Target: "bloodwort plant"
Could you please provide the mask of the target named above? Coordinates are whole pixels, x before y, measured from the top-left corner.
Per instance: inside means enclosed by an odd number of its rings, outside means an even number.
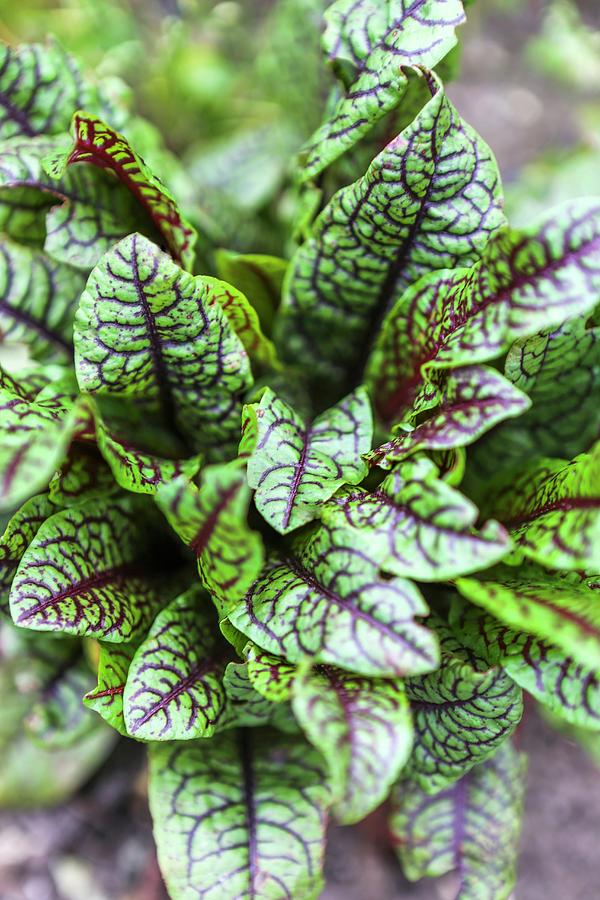
[[[600,200],[580,199],[550,212],[531,228],[517,231],[505,222],[500,179],[492,152],[450,103],[441,82],[456,64],[447,58],[465,14],[460,0],[336,0],[324,13],[323,45],[332,90],[320,125],[301,150],[289,179],[275,183],[267,205],[288,259],[264,255],[264,206],[251,245],[225,252],[196,208],[189,218],[144,158],[172,174],[173,162],[112,88],[88,83],[55,43],[2,50],[0,61],[0,325],[4,347],[27,345],[29,366],[2,374],[0,501],[9,519],[0,545],[2,600],[2,684],[9,710],[1,737],[9,775],[23,792],[39,765],[49,785],[55,776],[46,748],[75,748],[83,777],[90,768],[89,742],[107,753],[106,726],[148,745],[150,802],[161,868],[172,899],[311,898],[319,894],[327,817],[353,824],[387,801],[391,834],[409,879],[456,870],[459,898],[507,898],[514,883],[525,765],[511,738],[523,714],[523,690],[569,726],[600,731],[600,311]],[[320,32],[319,0],[282,0],[277,26],[295,48],[296,32],[281,26],[287,14]],[[19,782],[15,757],[24,754],[28,769]]]

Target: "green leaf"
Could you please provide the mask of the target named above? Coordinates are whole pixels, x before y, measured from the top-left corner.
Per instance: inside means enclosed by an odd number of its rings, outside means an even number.
[[[102,642],[98,643],[99,651],[97,685],[83,696],[83,702],[86,707],[96,712],[114,729],[124,736],[129,736],[125,723],[123,708],[123,697],[128,671],[138,645],[136,642],[115,644]]]
[[[438,384],[424,386],[416,399],[412,410],[405,421],[394,429],[397,436],[369,454],[369,459],[384,469],[390,469],[395,463],[420,450],[448,450],[469,445],[499,423],[510,417],[521,416],[531,405],[526,394],[512,386],[509,381],[489,366],[469,366],[458,368],[442,373]],[[376,394],[376,403],[385,405],[385,394]],[[430,411],[430,415],[424,418],[424,413]]]
[[[295,555],[281,559],[273,557],[240,606],[229,614],[230,622],[263,649],[293,662],[311,660],[315,663],[331,664],[358,674],[378,676],[396,676],[429,671],[437,666],[438,654],[435,635],[415,622],[415,616],[427,615],[427,606],[415,585],[402,579],[384,580],[379,576],[379,563],[369,555],[368,547],[358,550],[348,546],[345,531],[322,527],[296,549]]]
[[[193,900],[201,885],[205,900],[237,900],[241,898],[299,898],[315,900],[322,886],[321,868],[325,835],[325,812],[329,799],[321,760],[316,752],[296,736],[288,737],[269,731],[243,729],[222,734],[209,741],[169,745],[151,744],[149,797],[160,866],[172,900]]]
[[[215,252],[215,261],[219,277],[235,285],[241,290],[257,313],[263,331],[270,336],[275,315],[279,307],[284,277],[289,264],[287,260],[262,254],[241,254],[222,249]]]
[[[396,680],[374,680],[360,677],[327,667],[320,667],[299,676],[294,682],[292,706],[295,716],[310,741],[323,755],[328,765],[336,819],[344,824],[358,822],[384,801],[392,784],[409,757],[412,743],[412,728],[410,710],[403,684]]]
[[[221,727],[254,727],[270,723],[277,727],[277,714],[287,712],[282,705],[276,705],[256,690],[249,676],[247,663],[228,662],[223,681],[227,699],[227,713],[224,722]],[[289,727],[281,730],[290,731]]]
[[[243,468],[236,462],[205,467],[202,472],[200,490],[181,477],[161,486],[157,493],[157,502],[175,531],[196,555],[202,582],[211,595],[220,613],[224,616],[229,608],[242,598],[261,571],[264,560],[264,552],[260,535],[248,527],[247,520],[250,493]]]
[[[411,778],[425,793],[433,793],[453,783],[474,766],[488,758],[511,735],[523,716],[522,691],[500,667],[492,667],[468,651],[441,625],[442,659],[439,670],[423,676],[406,680],[406,687],[413,714],[415,737],[413,751],[408,769]]]
[[[514,341],[583,314],[593,308],[600,292],[600,267],[596,264],[600,245],[600,204],[591,199],[576,201],[553,210],[536,227],[520,231],[508,228],[491,237],[479,262],[470,269],[432,273],[408,289],[387,316],[367,365],[368,381],[376,395],[381,391],[386,395],[384,419],[397,422],[411,403],[423,382],[432,378],[435,370],[481,362],[498,357]]]
[[[530,634],[555,645],[577,662],[600,673],[600,586],[598,577],[583,577],[577,574],[562,577],[534,566],[511,567],[500,566],[487,574],[471,578],[459,578],[456,582],[457,590],[471,602],[481,607],[510,628]]]
[[[295,666],[291,665],[281,658],[265,652],[259,646],[248,644],[246,652],[248,677],[255,689],[268,700],[278,703],[290,699],[294,679],[297,671]]]
[[[65,647],[63,642],[53,641],[38,649],[37,654],[46,665],[46,676],[38,691],[24,724],[27,732],[34,740],[49,749],[75,745],[96,726],[96,719],[82,704],[82,696],[93,683],[93,675],[79,645],[68,642]],[[24,677],[32,678],[32,671],[28,668],[27,673],[23,673]]]
[[[137,398],[148,413],[160,417],[195,453],[205,447],[215,454],[226,454],[239,435],[242,392],[251,385],[250,366],[244,349],[221,310],[210,302],[211,288],[200,278],[195,278],[177,267],[168,256],[140,234],[134,234],[119,242],[96,266],[82,295],[75,325],[76,369],[81,390],[100,396]]]
[[[323,413],[309,426],[283,401],[267,387],[254,414],[257,426],[255,447],[248,461],[248,483],[256,489],[255,504],[262,516],[279,533],[284,534],[318,517],[320,506],[345,482],[356,484],[367,475],[367,467],[361,457],[371,446],[372,430],[372,416],[368,396],[364,388],[359,388],[335,406]]]
[[[208,300],[209,306],[218,305],[223,311],[230,325],[240,339],[250,359],[260,368],[280,368],[273,343],[264,335],[257,313],[244,294],[234,286],[218,279],[204,276],[202,280],[209,290]]]
[[[76,163],[85,162],[102,169],[109,169],[135,197],[141,206],[149,215],[175,261],[190,271],[193,267],[195,256],[194,246],[197,238],[197,232],[182,215],[175,200],[165,186],[152,172],[145,162],[132,148],[126,138],[104,123],[98,116],[79,111],[72,118],[73,146],[65,152],[60,152],[47,158],[46,167],[48,174],[58,179],[62,177],[67,167]]]
[[[0,389],[0,413],[2,420],[0,443],[0,509],[10,511],[32,495],[44,489],[63,460],[73,436],[82,428],[84,421],[84,410],[80,403],[68,409],[58,404],[63,401],[51,399],[52,389],[45,399],[30,401],[8,389]]]
[[[218,727],[225,710],[225,693],[222,682],[225,665],[224,651],[227,646],[215,640],[215,620],[206,598],[199,587],[194,587],[178,597],[158,614],[147,636],[137,650],[130,666],[124,693],[124,716],[128,734],[139,739],[153,741],[188,740],[201,737],[210,737]]]
[[[56,513],[45,521],[24,553],[13,581],[10,596],[11,613],[15,624],[34,630],[62,632],[66,634],[97,637],[112,642],[127,642],[148,626],[160,604],[158,592],[143,576],[148,549],[148,516],[145,521],[126,503],[107,498],[103,500],[94,499]]]
[[[516,544],[525,555],[547,567],[574,570],[597,566],[600,541],[600,441],[589,452],[580,455],[570,462],[557,459],[542,459],[533,461],[519,472],[507,474],[486,499],[486,508],[505,524]]]
[[[449,788],[434,794],[426,794],[416,785],[406,781],[399,784],[394,796],[391,828],[399,847],[399,854],[406,877],[415,881],[425,876],[436,877],[456,870],[460,880],[456,897],[472,900],[508,900],[516,881],[516,864],[525,786],[526,758],[515,751],[510,742],[506,742],[491,759],[476,767]]]
[[[72,59],[55,42],[44,44],[26,44],[14,49],[4,44],[0,45],[0,140],[17,135],[29,137],[39,134],[58,134],[67,131],[72,114],[77,107],[93,98],[82,82],[80,74]]]
[[[153,225],[130,192],[107,172],[87,167],[79,167],[65,171],[60,182],[48,175],[43,166],[44,158],[64,148],[64,139],[43,136],[32,138],[19,136],[0,143],[2,163],[0,170],[0,227],[17,240],[43,249],[53,260],[88,270],[111,245],[129,233],[145,226],[151,236],[156,233]]]
[[[600,679],[597,660],[592,667],[582,665],[558,647],[553,635],[547,642],[523,631],[512,629],[496,619],[465,603],[454,601],[451,613],[451,623],[464,642],[479,655],[484,657],[494,665],[501,665],[509,676],[522,688],[562,720],[579,727],[597,730],[600,726]]]
[[[384,569],[393,574],[425,581],[439,581],[489,566],[503,557],[510,548],[509,536],[497,522],[489,521],[478,531],[474,527],[479,515],[477,508],[466,497],[439,478],[439,469],[427,457],[417,457],[405,461],[387,476],[376,491],[370,492],[360,489],[342,488],[323,510],[323,520],[338,529],[348,545],[358,551],[368,542],[370,556]]]
[[[32,357],[43,360],[52,359],[61,362],[68,362],[72,356],[72,342],[73,318],[78,298],[85,285],[85,280],[82,274],[69,266],[53,260],[43,252],[36,249],[20,245],[6,238],[0,238],[0,331],[4,341],[26,343]]]
[[[73,445],[70,449],[67,457],[50,483],[48,494],[54,506],[52,511],[56,513],[56,506],[61,507],[76,505],[85,500],[104,497],[117,493],[118,488],[109,469],[104,463],[95,446],[82,441]]]
[[[324,46],[331,61],[348,61],[353,67],[353,82],[346,94],[341,98],[331,116],[317,131],[303,149],[306,160],[304,179],[313,178],[368,132],[376,122],[401,103],[408,85],[407,70],[412,67],[434,67],[456,44],[455,28],[465,21],[462,0],[386,0],[375,4],[370,0],[337,0],[326,13],[327,27],[324,37]]]
[[[490,237],[504,222],[499,174],[491,151],[472,129],[465,124],[436,82],[433,96],[414,121],[376,157],[363,177],[337,192],[315,222],[312,237],[296,251],[286,278],[283,304],[276,337],[281,357],[304,364],[313,378],[340,383],[361,367],[382,319],[407,288],[427,272],[476,263]]]
[[[56,508],[47,494],[40,494],[29,499],[9,521],[4,532],[0,538],[0,607],[4,611],[8,611],[8,597],[13,578],[22,556],[44,522],[49,516],[56,512]]]

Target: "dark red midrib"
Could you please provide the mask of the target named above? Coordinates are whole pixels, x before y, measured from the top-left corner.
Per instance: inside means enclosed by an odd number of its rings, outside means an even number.
[[[53,332],[43,323],[33,317],[22,309],[13,307],[3,298],[0,300],[0,309],[5,310],[7,316],[15,319],[21,323],[35,331],[50,343],[67,352],[69,356],[73,357],[73,349],[72,344],[61,336]]]
[[[125,563],[111,568],[79,582],[20,614],[18,621],[22,622],[60,603],[64,600],[77,596],[95,588],[102,587],[113,582],[118,582],[135,573],[136,567],[131,563]]]
[[[413,374],[401,383],[378,410],[384,421],[391,422],[398,414],[412,400],[412,392],[422,381],[421,368],[428,363],[435,359],[445,340],[463,326],[472,318],[494,304],[502,304],[510,293],[534,282],[541,277],[545,277],[547,273],[553,273],[575,257],[585,253],[586,249],[598,241],[598,237],[592,237],[578,248],[570,250],[559,258],[548,263],[544,269],[537,269],[534,273],[529,275],[521,274],[513,280],[497,294],[490,296],[485,300],[471,313],[463,316],[457,321],[452,324],[451,330],[446,330],[439,341],[428,353],[413,361]]]
[[[224,491],[218,503],[207,517],[195,536],[188,546],[198,558],[205,549],[212,534],[216,526],[221,513],[236,494],[240,485],[234,484]]]
[[[162,710],[210,671],[218,669],[221,663],[220,658],[209,658],[194,665],[187,676],[182,680],[156,703],[139,719],[132,724],[131,731],[134,732],[144,725],[158,713]]]
[[[101,146],[95,144],[93,138],[96,134],[95,127],[91,122],[86,120],[87,129],[92,133],[92,138],[82,139],[78,125],[82,120],[77,118],[77,134],[75,147],[68,158],[67,165],[88,161],[81,156],[84,154],[89,155],[98,167],[111,169],[119,180],[136,198],[140,204],[147,212],[163,237],[174,259],[178,264],[182,265],[181,252],[161,226],[161,222],[166,221],[171,226],[182,226],[181,218],[173,208],[172,203],[165,195],[164,199],[168,214],[158,215],[136,183],[116,160],[107,152],[107,148],[119,142],[119,138],[116,134]],[[140,167],[131,150],[127,150],[130,160],[140,172]],[[186,242],[182,248],[186,250],[188,243],[186,235]]]
[[[121,695],[124,693],[125,683],[112,688],[108,688],[101,691],[91,692],[86,695],[86,699],[91,700],[100,699],[106,697],[111,697]]]
[[[242,789],[246,814],[246,822],[248,834],[248,862],[249,896],[250,900],[254,900],[257,896],[258,856],[257,833],[257,822],[255,792],[255,780],[253,768],[253,758],[252,737],[249,729],[239,729],[239,751],[242,774]]]
[[[283,528],[288,527],[302,478],[305,472],[305,467],[311,435],[311,429],[309,426],[305,431],[302,437],[303,443],[300,458],[294,470],[294,474],[290,485],[282,522]]]
[[[558,616],[574,624],[585,634],[600,638],[600,626],[595,626],[576,613],[561,606],[557,605],[551,601],[538,596],[529,596],[523,595],[523,603],[531,603],[549,610]],[[542,641],[551,639],[550,638],[540,638]],[[508,629],[513,626],[507,626]]]
[[[551,512],[559,511],[566,512],[578,510],[592,509],[600,509],[600,496],[596,497],[580,497],[566,498],[545,504],[529,513],[503,520],[503,524],[510,529],[515,528],[533,521]]]

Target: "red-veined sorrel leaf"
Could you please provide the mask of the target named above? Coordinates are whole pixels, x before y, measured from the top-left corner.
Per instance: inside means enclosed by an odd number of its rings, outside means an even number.
[[[284,277],[289,264],[287,260],[261,254],[241,254],[226,250],[217,250],[214,255],[219,277],[237,286],[244,294],[257,313],[261,327],[267,335],[270,335],[275,315],[279,307]]]
[[[248,643],[246,651],[248,676],[256,691],[270,701],[279,703],[290,699],[292,686],[297,670],[295,666],[291,665],[281,658],[265,652],[258,646]]]
[[[300,733],[297,723],[288,704],[273,702],[256,690],[249,676],[248,663],[229,662],[226,668],[223,681],[227,697],[227,709],[225,718],[220,724],[220,728],[243,727],[253,727],[270,723],[276,728],[287,733]]]
[[[576,573],[562,577],[536,566],[501,566],[488,573],[476,577],[456,579],[456,587],[462,595],[514,630],[522,631],[554,644],[579,663],[600,672],[600,578],[582,577]]]
[[[426,456],[406,460],[387,476],[376,491],[370,492],[354,488],[342,488],[323,510],[323,520],[337,528],[347,545],[359,551],[368,542],[370,556],[384,569],[393,574],[425,581],[439,581],[491,565],[505,555],[511,546],[506,532],[497,522],[489,521],[478,531],[474,527],[479,511],[466,497],[439,478],[439,469]]]
[[[224,454],[236,441],[239,434],[242,392],[252,384],[249,362],[243,346],[220,308],[210,304],[211,288],[200,278],[195,278],[176,266],[168,256],[143,236],[134,234],[121,241],[104,256],[93,271],[81,299],[75,322],[76,369],[80,388],[95,395],[138,399],[148,413],[160,417],[196,452],[206,445],[213,453]]]
[[[56,508],[47,494],[41,494],[28,499],[9,521],[4,532],[0,538],[0,606],[4,611],[8,611],[8,597],[11,584],[21,558],[42,524],[48,517],[56,512]]]
[[[160,487],[157,494],[157,501],[173,528],[196,555],[203,584],[210,593],[220,613],[224,616],[231,606],[242,597],[260,573],[264,560],[264,552],[260,535],[248,527],[247,518],[250,494],[243,468],[236,462],[205,467],[202,472],[200,490],[182,477]]]
[[[391,827],[399,848],[399,854],[406,877],[415,881],[426,876],[435,877],[456,870],[460,879],[457,897],[472,900],[508,900],[514,888],[521,819],[525,788],[526,758],[507,741],[492,758],[477,766],[452,786],[431,796],[409,781],[400,782],[393,796]]]
[[[102,501],[94,499],[55,514],[42,525],[22,557],[10,591],[11,614],[17,625],[39,631],[57,631],[72,635],[91,636],[114,642],[129,641],[149,624],[160,604],[160,593],[143,577],[149,517],[140,522],[141,515],[125,503],[107,498]]]
[[[562,720],[578,726],[597,730],[600,726],[600,678],[597,660],[592,668],[579,663],[557,646],[553,636],[549,641],[543,641],[523,631],[512,629],[473,606],[454,600],[451,612],[451,623],[462,641],[479,655],[485,657],[492,665],[500,665],[517,684]]]
[[[49,484],[48,495],[54,506],[52,511],[57,512],[56,507],[64,507],[76,505],[84,500],[115,495],[118,491],[118,487],[94,444],[83,441],[72,445],[60,468]]]
[[[359,388],[335,406],[320,415],[308,426],[294,410],[267,387],[258,406],[251,407],[252,420],[256,423],[255,446],[248,461],[248,482],[255,490],[255,505],[266,521],[280,533],[284,534],[318,517],[320,507],[344,482],[356,484],[365,477],[368,468],[360,455],[370,449],[372,436],[372,412],[365,388]]]
[[[558,459],[543,459],[532,462],[520,471],[506,476],[487,499],[486,508],[505,524],[522,553],[543,565],[558,569],[584,569],[597,566],[600,541],[600,442],[587,452],[568,462]]]
[[[136,642],[115,644],[99,641],[98,678],[96,687],[86,693],[83,698],[84,705],[97,713],[113,728],[124,736],[129,736],[125,723],[123,709],[123,697],[128,671],[138,645]]]
[[[45,488],[65,457],[69,445],[75,433],[81,428],[85,411],[78,402],[69,409],[59,405],[52,399],[30,401],[6,389],[0,389],[0,413],[2,417],[2,428],[0,434],[0,510],[11,510],[33,494]]]
[[[279,368],[275,348],[271,340],[264,335],[257,313],[246,297],[239,289],[228,283],[212,277],[203,276],[202,280],[208,289],[207,302],[209,306],[218,305],[223,311],[231,326],[240,339],[250,359],[260,368]]]
[[[376,157],[364,176],[336,194],[314,224],[313,235],[295,254],[287,276],[277,339],[280,356],[307,366],[312,376],[343,383],[349,372],[354,376],[381,321],[406,288],[425,273],[454,266],[474,264],[492,234],[504,223],[499,175],[491,151],[458,114],[437,83],[433,97],[410,126]]]
[[[246,596],[244,603],[229,614],[232,624],[262,648],[296,663],[305,660],[337,666],[359,674],[378,676],[400,676],[434,669],[438,660],[437,644],[434,634],[415,622],[415,616],[427,615],[427,606],[415,585],[402,579],[384,580],[379,576],[379,563],[370,556],[368,546],[360,550],[347,546],[345,531],[321,527],[310,539],[299,546],[294,556],[282,559],[273,558]]]
[[[68,362],[72,356],[72,342],[73,318],[79,296],[85,285],[85,279],[80,272],[67,265],[53,260],[42,251],[21,245],[4,237],[0,239],[0,335],[2,341],[26,343],[32,356],[41,359],[52,358],[60,362]]]
[[[40,136],[35,138],[16,137],[2,142],[0,146],[0,227],[20,242],[43,248],[48,256],[57,261],[88,270],[111,245],[129,233],[144,228],[153,237],[155,230],[151,221],[130,193],[108,173],[88,167],[68,169],[59,181],[48,175],[43,166],[43,159],[64,147],[63,139]]]
[[[49,174],[60,179],[68,166],[81,162],[112,171],[121,182],[136,198],[149,215],[175,261],[190,271],[193,267],[195,256],[194,247],[197,235],[194,229],[181,213],[176,202],[166,187],[152,172],[145,162],[132,148],[126,138],[107,125],[97,116],[80,111],[73,116],[72,128],[74,140],[72,147],[46,158],[46,167]]]
[[[180,744],[151,744],[149,796],[160,866],[170,894],[180,900],[193,900],[201,884],[205,900],[222,900],[223,896],[244,898],[275,897],[285,900],[316,900],[322,886],[321,871],[329,794],[320,756],[303,740],[260,729],[242,729],[221,734],[211,740]]]
[[[293,686],[292,709],[306,735],[327,761],[336,819],[345,824],[357,822],[382,803],[409,756],[412,743],[412,728],[410,710],[403,683],[392,679],[366,679],[326,666],[297,676]]]
[[[456,44],[455,28],[465,21],[462,0],[382,0],[376,3],[371,0],[337,0],[326,13],[327,27],[324,37],[324,46],[331,60],[349,61],[354,68],[353,82],[348,91],[339,101],[332,114],[316,132],[304,148],[306,163],[302,178],[313,178],[359,140],[385,115],[401,102],[408,85],[407,69],[415,66],[434,67]]]
[[[457,368],[441,374],[437,385],[427,385],[422,388],[406,421],[394,429],[396,437],[372,452],[368,459],[385,469],[390,469],[395,464],[418,450],[451,450],[471,444],[487,431],[505,419],[522,415],[531,405],[526,394],[517,389],[493,368],[486,366],[469,366]],[[423,421],[423,413],[430,410],[430,415]]]
[[[224,714],[226,699],[222,681],[226,660],[224,652],[228,646],[219,642],[214,613],[201,589],[195,586],[174,600],[158,614],[147,636],[137,650],[130,666],[123,698],[125,723],[129,734],[139,739],[153,741],[186,740],[212,736]]]
[[[378,400],[380,413],[386,421],[398,421],[410,405],[422,382],[435,370],[485,361],[498,356],[516,339],[528,336],[586,312],[595,306],[600,289],[600,202],[591,199],[577,201],[557,208],[533,228],[520,231],[506,228],[491,238],[480,261],[469,270],[437,272],[423,278],[407,290],[387,316],[367,365],[367,379]]]
[[[72,59],[54,41],[46,44],[23,45],[16,49],[0,44],[0,140],[19,135],[30,137],[39,134],[58,134],[67,130],[74,110],[80,105],[93,98],[83,83],[77,67]]]
[[[500,667],[490,667],[486,662],[467,651],[440,622],[438,629],[442,643],[442,659],[440,668],[435,672],[407,680],[406,687],[412,708],[415,734],[413,751],[409,765],[411,779],[425,792],[433,793],[455,781],[477,764],[488,758],[512,734],[522,717],[523,703],[521,690]]]

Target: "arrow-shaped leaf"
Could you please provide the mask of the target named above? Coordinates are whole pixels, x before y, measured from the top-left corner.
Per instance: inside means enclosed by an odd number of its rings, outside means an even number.
[[[422,389],[407,420],[394,430],[397,436],[370,454],[370,459],[382,468],[389,469],[397,462],[420,450],[448,450],[469,445],[487,431],[508,418],[522,415],[531,405],[526,394],[517,389],[493,368],[485,366],[470,366],[456,368],[442,375],[439,386],[427,385]],[[376,395],[376,401],[385,404],[385,395]],[[423,414],[431,409],[430,415],[424,419]]]
[[[325,834],[325,812],[329,799],[321,758],[311,747],[296,736],[288,737],[269,731],[243,729],[222,734],[210,740],[182,744],[151,744],[149,795],[160,866],[170,894],[176,900],[197,898],[200,884],[206,900],[237,900],[241,898],[269,898],[316,900],[322,885],[321,869]]]
[[[196,279],[176,266],[169,257],[141,235],[135,234],[124,239],[102,258],[91,274],[76,317],[75,337],[77,377],[82,390],[102,396],[138,398],[149,413],[159,416],[196,451],[205,446],[226,454],[229,444],[235,444],[239,434],[242,392],[252,383],[249,362],[243,347],[220,308],[210,302],[211,288],[200,278]]]
[[[385,570],[394,574],[424,581],[443,580],[491,565],[505,555],[510,547],[507,534],[497,522],[489,521],[479,531],[474,528],[479,511],[466,497],[439,478],[439,471],[433,462],[424,456],[404,461],[387,476],[376,491],[370,492],[361,489],[343,488],[324,509],[323,520],[337,528],[351,546],[359,551],[368,540],[370,556]]]
[[[409,706],[403,684],[397,680],[367,679],[327,667],[320,667],[300,676],[294,681],[292,706],[295,716],[308,738],[323,755],[328,765],[336,819],[345,824],[360,821],[384,800],[409,756],[412,743],[412,726]]]
[[[348,546],[345,531],[323,527],[298,548],[295,555],[282,560],[274,558],[247,594],[244,603],[229,614],[230,622],[259,646],[292,662],[311,660],[315,663],[331,664],[359,674],[378,676],[401,676],[413,672],[424,672],[435,668],[438,659],[435,635],[415,622],[415,616],[427,615],[427,606],[415,585],[402,579],[384,580],[379,576],[379,563],[370,556],[366,546],[359,550]]]
[[[214,614],[200,588],[193,588],[172,601],[156,618],[147,636],[137,650],[130,666],[123,698],[125,723],[129,734],[139,739],[155,741],[184,740],[212,736],[224,714],[226,701],[223,679],[225,665],[224,646],[215,640]]]
[[[415,881],[425,876],[436,877],[457,870],[460,880],[457,897],[478,900],[508,900],[516,881],[516,864],[525,787],[526,759],[507,741],[491,759],[478,766],[449,788],[434,794],[426,794],[416,785],[407,780],[399,784],[394,796],[391,827],[399,847],[399,854],[406,876]]]
[[[600,204],[595,200],[580,200],[552,210],[537,227],[521,231],[506,229],[491,237],[480,261],[469,270],[434,272],[409,288],[386,318],[367,366],[368,381],[376,394],[381,390],[386,396],[385,408],[380,411],[387,421],[400,420],[423,382],[431,377],[434,370],[486,361],[500,355],[515,340],[559,324],[593,309],[600,291],[600,267],[597,260],[600,247]],[[395,380],[394,388],[390,383],[390,372]]]
[[[451,621],[454,626],[460,628],[461,639],[479,655],[484,657],[494,665],[501,665],[509,676],[525,691],[529,693],[561,719],[577,726],[597,730],[600,726],[600,676],[598,672],[598,661],[591,667],[580,664],[557,646],[555,640],[544,641],[522,631],[512,629],[496,619],[463,602],[453,603]]]
[[[570,462],[554,459],[543,459],[534,461],[517,473],[508,474],[486,500],[486,511],[492,511],[508,528],[515,542],[525,555],[545,566],[573,570],[597,566],[600,541],[600,442],[588,452],[580,455]]]
[[[492,667],[463,648],[441,625],[442,661],[439,670],[423,676],[407,680],[406,686],[413,713],[415,736],[413,751],[409,765],[411,779],[425,792],[433,793],[454,782],[475,765],[488,758],[512,733],[522,718],[523,706],[521,690],[500,667]]]
[[[85,162],[102,169],[109,169],[133,195],[150,217],[175,261],[190,271],[193,267],[195,255],[194,250],[197,235],[194,229],[181,213],[175,200],[166,187],[152,172],[145,162],[132,148],[126,138],[104,123],[98,116],[80,111],[73,116],[72,126],[73,138],[72,147],[47,159],[46,164],[48,174],[61,179],[67,167],[76,163]]]
[[[347,93],[340,99],[331,116],[317,131],[304,148],[306,159],[304,178],[313,178],[359,140],[378,121],[401,102],[408,85],[407,69],[417,66],[433,68],[456,44],[455,29],[465,21],[462,0],[358,0],[337,0],[326,12],[327,28],[322,41],[330,59],[350,62],[354,68],[353,82]]]
[[[260,573],[264,560],[264,553],[260,536],[248,527],[247,518],[250,494],[244,471],[237,462],[206,467],[202,472],[200,490],[182,477],[160,487],[157,494],[157,501],[173,528],[196,555],[203,584],[210,593],[220,613],[225,615],[229,608],[243,596]]]
[[[360,456],[371,447],[372,417],[368,396],[364,388],[359,388],[335,406],[318,416],[311,425],[307,425],[293,409],[267,388],[264,392],[259,406],[251,409],[256,425],[255,446],[248,462],[248,482],[255,490],[255,505],[266,521],[280,533],[284,534],[318,517],[320,506],[344,483],[356,484],[365,477],[368,468]]]
[[[315,223],[312,237],[297,250],[287,275],[281,316],[276,334],[280,355],[308,367],[310,376],[340,383],[360,364],[384,316],[407,287],[428,272],[475,263],[492,234],[504,223],[499,176],[491,151],[469,126],[464,123],[437,83],[431,86],[435,94],[410,126],[375,158],[364,177],[337,192]]]
[[[129,641],[149,624],[160,604],[160,598],[156,591],[142,576],[144,568],[144,555],[149,553],[147,542],[148,521],[144,522],[127,504],[106,498],[103,502],[96,498],[57,513],[45,521],[24,553],[13,581],[10,596],[11,615],[17,625],[35,630],[62,632],[66,634],[96,637],[115,642]]]

